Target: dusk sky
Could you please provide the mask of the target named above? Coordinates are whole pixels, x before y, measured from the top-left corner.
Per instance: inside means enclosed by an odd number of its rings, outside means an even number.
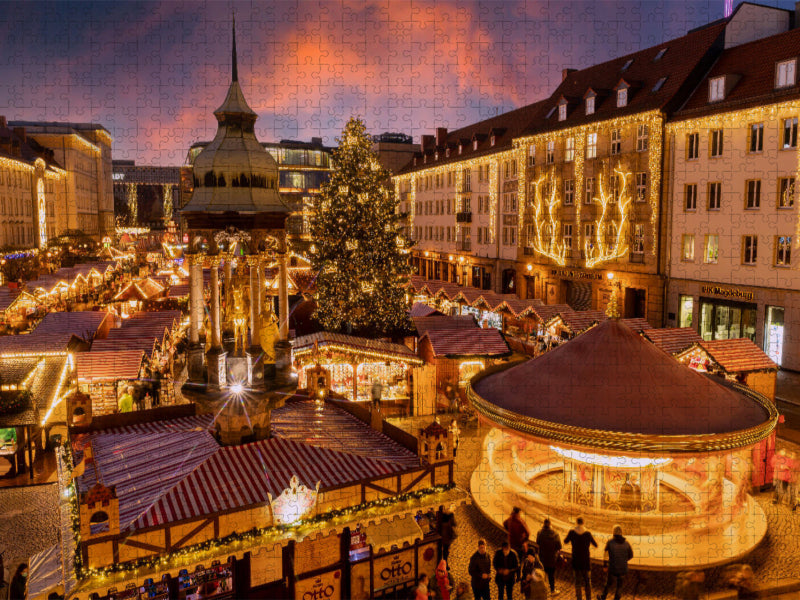
[[[395,130],[418,137],[439,125],[454,129],[541,99],[553,91],[564,68],[580,68],[656,44],[723,16],[724,0],[657,2],[565,2],[561,1],[493,2],[393,2],[384,2],[91,2],[3,2],[0,7],[0,114],[11,120],[88,121],[102,124],[112,133],[114,159],[134,159],[138,164],[181,165],[192,142],[212,139],[217,127],[212,112],[221,104],[230,81],[231,7],[235,8],[240,81],[248,102],[258,114],[257,135],[261,141],[320,138],[332,146],[350,115],[361,115],[372,134]],[[768,0],[764,4],[793,9],[794,1]]]

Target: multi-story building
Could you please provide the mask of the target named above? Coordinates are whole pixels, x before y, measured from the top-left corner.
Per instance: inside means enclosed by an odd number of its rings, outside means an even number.
[[[400,212],[409,216],[408,232],[414,243],[411,260],[415,272],[425,277],[450,281],[505,293],[516,292],[516,267],[518,236],[518,181],[521,171],[518,152],[513,148],[512,141],[541,112],[542,104],[533,104],[449,133],[446,128],[437,128],[436,135],[422,135],[420,153],[393,178],[400,201]]]
[[[382,134],[372,136],[373,144],[372,150],[378,157],[379,162],[392,174],[399,172],[402,168],[406,166],[416,153],[420,152],[420,145],[414,144],[411,136],[401,133],[385,132]]]
[[[800,54],[800,29],[788,30],[788,17],[783,24],[787,31],[757,40],[728,36],[725,51],[684,106],[668,125],[666,161],[671,172],[668,200],[671,227],[667,257],[670,273],[667,298],[667,326],[694,327],[705,340],[747,337],[763,348],[774,361],[790,369],[800,369],[800,235],[796,189],[800,157],[797,146],[800,90],[797,74]]]
[[[134,161],[116,160],[112,162],[112,175],[116,218],[122,223],[133,226],[147,226],[151,228],[164,229],[173,220],[178,204],[180,184],[180,167],[136,166]]]
[[[0,116],[0,248],[29,249],[43,247],[51,237],[58,234],[56,213],[64,208],[67,174],[55,160],[53,150],[43,147],[34,140],[27,137],[25,129],[19,127],[12,129],[8,127],[5,117]]]
[[[543,298],[547,304],[567,304],[578,310],[605,309],[616,286],[624,317],[641,317],[658,326],[662,324],[665,278],[660,235],[664,226],[661,203],[663,135],[665,118],[683,103],[722,49],[725,21],[691,31],[686,36],[582,70],[564,69],[561,83],[545,104],[545,116],[514,141],[516,155],[523,166],[519,185],[521,234],[519,269],[522,296]]]
[[[111,137],[108,131],[101,125],[89,123],[76,123],[11,121],[9,127],[24,128],[27,137],[35,139],[40,145],[53,151],[55,160],[65,171],[65,201],[56,212],[53,235],[58,235],[68,230],[78,230],[98,238],[114,232],[114,201],[112,184]]]

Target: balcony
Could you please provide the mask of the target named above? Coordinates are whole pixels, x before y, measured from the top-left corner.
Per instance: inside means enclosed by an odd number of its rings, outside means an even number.
[[[468,239],[464,240],[460,240],[456,242],[456,250],[462,252],[467,252],[471,251],[471,240]]]
[[[456,214],[456,223],[472,223],[472,215],[471,211],[462,211],[457,213]]]

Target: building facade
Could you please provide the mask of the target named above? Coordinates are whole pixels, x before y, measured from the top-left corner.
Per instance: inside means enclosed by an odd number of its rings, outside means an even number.
[[[668,162],[671,172],[668,200],[671,213],[668,253],[670,279],[667,296],[667,325],[696,328],[705,341],[745,337],[755,342],[777,363],[789,369],[800,369],[800,285],[796,183],[799,168],[797,138],[800,97],[797,74],[800,51],[800,30],[796,29],[739,45],[732,40],[705,79],[667,128]]]
[[[420,146],[413,143],[412,137],[402,133],[385,132],[382,134],[372,136],[373,145],[372,151],[378,156],[379,163],[392,174],[397,173],[411,161],[414,155],[420,151]]]
[[[103,126],[90,123],[75,123],[14,121],[9,123],[9,127],[24,128],[27,136],[34,139],[38,144],[53,151],[55,161],[62,167],[66,174],[64,182],[65,201],[56,212],[55,225],[52,237],[68,230],[78,230],[98,238],[114,233],[114,203],[112,183],[111,136]]]
[[[165,228],[174,217],[179,205],[180,183],[180,167],[136,166],[134,161],[116,160],[112,162],[113,171],[112,176],[113,184],[115,215],[118,223],[133,226],[145,226],[158,229]]]
[[[0,117],[0,247],[8,249],[31,249],[45,246],[48,240],[59,233],[56,214],[65,206],[67,174],[55,160],[53,151],[43,147],[34,140],[27,137],[25,127],[8,128],[5,117]]]

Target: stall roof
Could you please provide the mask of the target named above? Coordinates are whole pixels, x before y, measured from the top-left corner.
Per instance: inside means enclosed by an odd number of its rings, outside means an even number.
[[[644,337],[669,354],[677,354],[690,347],[695,343],[703,341],[701,337],[693,328],[688,327],[686,328],[651,328],[641,332]]]
[[[525,299],[505,299],[501,304],[496,307],[496,310],[506,309],[516,317],[522,316],[529,308],[534,307],[542,306],[545,304],[539,299]]]
[[[431,316],[411,318],[418,335],[422,335],[429,330],[456,329],[467,329],[478,328],[475,318],[471,315],[454,316],[437,315]]]
[[[554,304],[550,305],[531,306],[523,311],[525,314],[534,316],[543,323],[547,323],[551,319],[558,314],[565,315],[569,313],[575,312],[568,304]]]
[[[149,359],[153,355],[156,339],[152,337],[134,337],[130,338],[112,337],[94,341],[90,353],[116,351],[122,350],[129,351],[143,351]]]
[[[296,338],[293,343],[293,351],[295,355],[302,354],[313,351],[315,344],[321,349],[326,347],[337,348],[355,353],[376,354],[388,357],[395,357],[409,363],[421,364],[422,362],[411,349],[403,345],[394,343],[329,332],[318,332]]]
[[[86,341],[93,338],[106,320],[111,318],[109,312],[99,311],[80,311],[76,312],[49,312],[37,326],[32,335],[53,334],[72,334]]]
[[[146,278],[131,282],[114,297],[114,301],[122,301],[135,300],[144,301],[156,297],[164,291],[164,287],[157,282],[150,278]]]
[[[409,312],[409,316],[413,319],[419,317],[427,317],[433,315],[442,315],[443,313],[428,305],[424,303],[420,302],[415,302]]]
[[[484,329],[478,328],[460,329],[432,329],[427,331],[421,336],[420,341],[426,337],[430,342],[435,356],[494,356],[510,354],[510,350],[500,332],[493,328]]]
[[[369,524],[365,529],[367,537],[367,543],[373,546],[373,552],[377,553],[382,550],[388,551],[393,546],[401,547],[406,542],[413,544],[417,539],[421,539],[424,535],[413,515],[408,514],[402,516],[396,515],[391,519],[387,519],[375,524]]]
[[[66,354],[48,356],[0,357],[0,372],[4,375],[3,379],[4,383],[22,383],[27,376],[32,375],[27,387],[32,396],[32,405],[27,409],[19,413],[0,415],[0,427],[4,427],[28,425],[38,425],[56,399],[60,397],[65,387],[69,385],[68,381],[61,381],[61,375],[69,358]]]
[[[561,323],[562,327],[574,334],[579,333],[587,329],[593,325],[606,319],[607,318],[603,311],[593,311],[565,311],[562,315],[561,311],[549,319],[545,324],[548,327],[555,326]]]
[[[145,354],[143,350],[136,349],[134,350],[102,351],[96,351],[76,354],[76,363],[78,382],[85,383],[104,381],[133,380],[138,378],[140,373]]]
[[[188,296],[190,287],[188,283],[179,283],[170,287],[168,292],[167,297],[172,298],[180,298]]]
[[[17,288],[13,290],[7,287],[0,287],[0,312],[6,311],[14,302],[21,293]],[[32,295],[30,299],[33,299]]]
[[[721,369],[728,373],[736,373],[760,371],[778,371],[778,365],[774,362],[756,345],[749,338],[737,338],[737,339],[701,341],[697,343]]]
[[[0,336],[0,356],[4,355],[13,354],[35,355],[40,353],[65,352],[73,347],[82,343],[80,339],[70,333],[44,333],[38,334],[34,331],[30,334]]]

